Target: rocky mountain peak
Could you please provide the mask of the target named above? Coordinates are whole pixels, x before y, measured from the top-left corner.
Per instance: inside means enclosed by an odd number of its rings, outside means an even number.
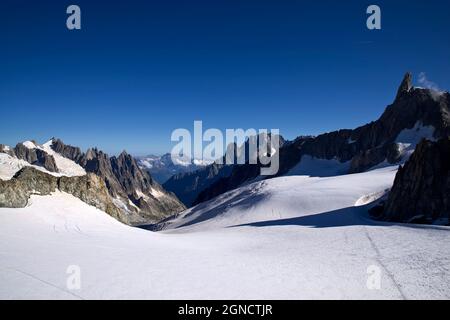
[[[400,97],[405,93],[409,92],[411,90],[412,86],[412,74],[409,72],[407,72],[404,76],[404,77],[399,87],[397,94],[396,99]]]

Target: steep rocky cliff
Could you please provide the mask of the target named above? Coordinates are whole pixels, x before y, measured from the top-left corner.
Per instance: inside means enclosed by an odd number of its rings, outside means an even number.
[[[66,145],[59,139],[53,139],[52,148],[53,150],[74,161],[84,168],[88,172],[93,173],[100,177],[104,182],[110,194],[116,203],[128,214],[134,216],[133,221],[134,224],[144,223],[161,219],[169,215],[182,211],[185,207],[174,194],[168,192],[155,181],[151,177],[146,171],[141,169],[134,158],[124,151],[117,157],[111,157],[97,148],[89,149],[86,153],[82,153],[80,149],[72,146]]]
[[[0,152],[5,152],[10,155],[19,159],[25,160],[27,162],[33,165],[41,166],[51,172],[58,172],[58,170],[54,157],[43,150],[38,148],[30,147],[22,143],[18,143],[15,148],[10,149],[5,151],[4,148],[0,148]],[[37,144],[32,141],[27,142],[33,146]]]
[[[424,140],[419,144],[410,159],[399,169],[388,198],[385,204],[372,210],[372,216],[377,219],[400,222],[429,223],[449,224],[450,212],[450,140],[447,138],[434,142]]]

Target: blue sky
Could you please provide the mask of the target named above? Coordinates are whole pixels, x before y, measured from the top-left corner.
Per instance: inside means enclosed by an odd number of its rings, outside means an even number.
[[[395,1],[283,1],[209,0],[171,1],[35,1],[7,0],[0,3],[0,115],[0,142],[12,145],[19,141],[33,139],[42,142],[54,136],[84,148],[96,146],[110,153],[117,153],[124,149],[137,155],[168,152],[174,144],[170,140],[171,131],[177,128],[192,129],[194,120],[202,120],[205,128],[279,128],[282,135],[290,139],[302,134],[316,134],[341,128],[352,128],[376,119],[393,99],[398,85],[404,73],[409,70],[417,77],[420,72],[426,72],[428,79],[446,90],[450,89],[450,2],[437,0]],[[66,27],[66,7],[71,4],[79,4],[82,12],[82,31],[69,31]],[[382,31],[369,31],[366,27],[366,7],[377,3],[382,9]]]

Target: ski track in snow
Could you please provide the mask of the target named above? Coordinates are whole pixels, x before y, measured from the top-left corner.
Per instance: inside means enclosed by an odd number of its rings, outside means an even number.
[[[32,205],[21,209],[0,209],[0,299],[230,299],[450,299],[450,229],[446,227],[421,226],[375,222],[366,217],[367,202],[373,200],[391,186],[396,170],[391,167],[360,174],[321,178],[301,176],[282,177],[258,182],[227,193],[184,212],[166,223],[164,232],[156,232],[125,226],[106,214],[65,193],[56,193],[51,196],[32,196]],[[67,289],[67,268],[72,265],[80,266],[81,273],[81,290]],[[381,269],[381,290],[367,289],[367,268],[374,265]]]

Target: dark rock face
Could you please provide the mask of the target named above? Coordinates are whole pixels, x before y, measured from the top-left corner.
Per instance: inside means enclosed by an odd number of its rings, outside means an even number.
[[[377,218],[383,220],[399,222],[432,223],[438,221],[449,224],[450,212],[450,140],[447,138],[434,142],[423,140],[417,147],[413,154],[403,167],[400,167],[395,179],[392,189],[382,211],[378,209],[378,214]]]
[[[396,99],[397,99],[401,96],[410,91],[412,87],[412,74],[409,72],[407,72],[404,77],[401,83],[397,93]]]
[[[434,138],[446,137],[450,135],[450,93],[438,93],[432,90],[412,87],[412,74],[407,73],[401,83],[394,102],[388,106],[379,119],[375,121],[352,130],[344,129],[319,135],[315,137],[300,137],[290,143],[285,143],[280,150],[280,169],[277,176],[285,174],[301,161],[303,155],[307,155],[317,158],[330,160],[335,159],[341,162],[351,161],[349,173],[356,173],[365,171],[385,161],[391,164],[399,163],[402,159],[395,140],[402,130],[411,129],[419,122],[424,126],[431,126],[435,127]],[[214,181],[205,188],[197,190],[198,198],[191,203],[202,202],[235,188],[259,176],[259,165],[235,165],[229,174]],[[183,193],[195,189],[194,182],[201,187],[205,178],[198,172],[186,177],[177,177],[178,183],[191,186],[184,191],[174,186],[175,182],[166,183],[168,189],[173,191],[181,198],[185,199]],[[184,202],[189,206],[189,202]]]
[[[112,172],[121,186],[125,190],[127,194],[130,194],[136,190],[146,190],[150,189],[153,183],[152,179],[147,172],[140,170],[134,158],[130,155],[125,152],[122,152],[117,159],[115,156],[110,159],[111,164]]]
[[[11,151],[12,155],[14,155],[18,158],[24,160],[33,165],[41,166],[51,172],[58,172],[57,166],[53,156],[48,154],[44,151],[36,148],[30,149],[21,143],[20,143]]]
[[[360,152],[352,158],[350,166],[350,173],[355,173],[364,171],[369,169],[384,161],[385,159],[389,163],[393,164],[399,161],[401,156],[399,152],[398,147],[395,143],[387,143],[384,145],[366,150]]]
[[[56,152],[67,158],[72,160],[78,163],[80,162],[84,155],[78,147],[74,147],[69,145],[66,145],[59,139],[52,138],[53,145],[52,143],[52,149]]]
[[[135,159],[130,155],[124,152],[117,157],[110,157],[105,153],[96,148],[88,150],[85,154],[81,152],[79,148],[66,145],[60,140],[53,139],[52,148],[53,150],[74,161],[84,168],[89,173],[93,173],[102,179],[111,197],[123,203],[127,209],[123,213],[131,224],[137,224],[155,221],[184,210],[185,206],[179,201],[175,195],[166,191],[157,183],[156,183],[146,171],[139,168]]]
[[[396,98],[393,104],[389,105],[378,120],[352,130],[341,130],[323,134],[305,141],[300,141],[296,143],[298,151],[301,155],[307,154],[317,158],[328,159],[335,158],[342,162],[351,161],[350,173],[362,172],[386,160],[393,165],[401,159],[394,141],[403,129],[412,129],[418,121],[424,126],[433,126],[435,130],[434,138],[444,137],[450,135],[450,97],[448,93],[442,94],[437,100],[432,90],[415,88],[411,87],[411,76],[408,72],[402,82]],[[290,167],[286,166],[280,172],[286,172]]]
[[[71,194],[88,204],[106,212],[120,221],[126,223],[130,223],[129,219],[113,204],[103,181],[97,176],[93,174],[77,177],[56,177],[40,171],[32,167],[26,167],[21,170],[10,180],[4,181],[0,179],[0,207],[20,208],[25,207],[28,203],[29,197],[34,194],[43,195],[48,195],[58,190],[64,192]]]
[[[57,178],[55,177],[30,167],[26,167],[21,170],[10,180],[4,181],[0,179],[0,207],[18,208],[25,207],[31,194],[37,194],[48,195],[56,190],[57,186]]]

